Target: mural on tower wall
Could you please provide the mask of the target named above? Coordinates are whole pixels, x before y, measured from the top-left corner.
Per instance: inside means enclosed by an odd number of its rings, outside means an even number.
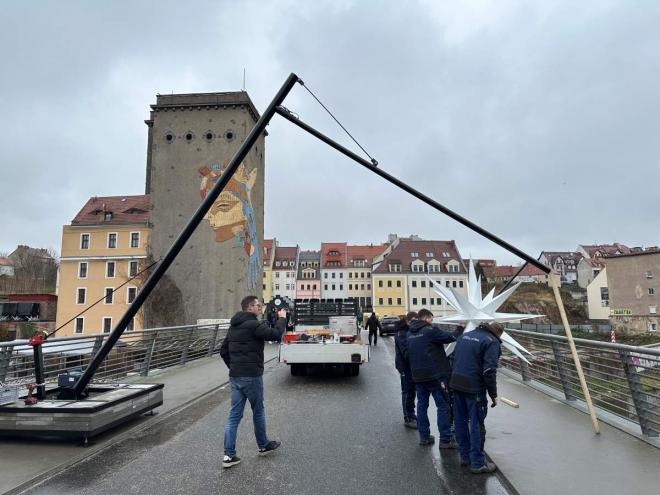
[[[259,283],[261,270],[260,251],[256,221],[251,199],[251,192],[257,178],[258,172],[256,167],[247,173],[245,164],[241,163],[237,170],[204,218],[209,222],[210,226],[214,229],[216,242],[222,242],[233,241],[233,247],[244,249],[248,257],[248,289],[255,289]],[[214,186],[228,164],[226,160],[222,165],[216,164],[199,168],[198,171],[202,178],[200,186],[200,195],[203,200],[206,195]]]

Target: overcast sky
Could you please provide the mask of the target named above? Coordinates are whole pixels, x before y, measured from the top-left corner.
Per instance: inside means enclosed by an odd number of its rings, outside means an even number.
[[[598,1],[591,2],[439,1],[402,2],[338,1],[226,2],[162,1],[70,2],[5,2],[0,13],[0,109],[0,252],[13,250],[18,243],[60,249],[62,225],[68,223],[91,195],[143,194],[149,109],[157,94],[241,90],[245,66],[248,93],[262,111],[290,72],[295,72],[312,88],[386,170],[535,257],[542,250],[571,250],[581,243],[621,242],[631,246],[660,244],[658,193],[660,178],[660,2]],[[266,150],[266,237],[276,236],[282,244],[314,248],[322,241],[383,242],[389,232],[414,233],[428,239],[456,239],[462,255],[516,262],[509,253],[415,200],[278,117],[270,124]],[[309,123],[346,144],[345,135],[299,86],[284,103]]]

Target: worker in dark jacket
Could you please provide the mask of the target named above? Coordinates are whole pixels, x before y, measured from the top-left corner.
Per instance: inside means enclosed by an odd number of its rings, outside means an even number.
[[[500,339],[503,329],[498,323],[488,324],[482,323],[475,330],[465,333],[458,339],[454,352],[454,362],[450,385],[453,391],[455,429],[462,465],[471,465],[471,472],[475,474],[494,472],[495,466],[485,460],[484,446],[486,433],[484,421],[488,410],[486,394],[490,396],[494,408],[497,404],[497,392],[496,373],[501,352]]]
[[[397,323],[395,338],[395,365],[400,375],[403,413],[405,426],[411,428],[417,428],[417,418],[415,412],[415,384],[412,378],[412,374],[408,357],[407,335],[409,330],[409,323],[417,319],[417,313],[411,311]]]
[[[223,467],[227,468],[238,464],[241,460],[236,455],[235,445],[238,427],[244,412],[245,403],[249,400],[252,409],[255,434],[260,456],[267,454],[280,447],[280,442],[268,439],[266,432],[263,386],[264,356],[264,341],[280,341],[286,325],[286,309],[280,309],[277,315],[278,319],[273,329],[266,322],[257,320],[262,314],[262,305],[256,296],[246,296],[241,303],[242,311],[235,314],[231,321],[228,333],[222,344],[220,352],[222,358],[228,367],[231,387],[231,407],[224,433],[224,450]]]
[[[372,341],[372,337],[374,345],[377,345],[377,332],[382,328],[380,323],[374,311],[372,313],[367,321],[365,326],[369,333],[368,335],[369,345],[371,345]]]
[[[423,309],[418,312],[418,319],[411,322],[407,340],[408,354],[413,381],[415,382],[417,398],[417,423],[420,436],[420,445],[432,445],[435,441],[434,436],[430,434],[430,427],[428,416],[429,396],[432,395],[437,409],[437,422],[440,435],[440,449],[446,449],[457,448],[452,439],[448,407],[448,383],[451,373],[450,366],[443,346],[456,341],[452,335],[432,325],[433,315],[428,309]]]

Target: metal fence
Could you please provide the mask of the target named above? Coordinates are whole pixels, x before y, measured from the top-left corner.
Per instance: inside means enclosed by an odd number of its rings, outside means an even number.
[[[228,324],[222,325],[202,325],[160,328],[138,331],[125,332],[100,367],[94,378],[94,382],[115,382],[130,376],[138,375],[147,376],[150,371],[185,364],[189,361],[217,353],[228,330]],[[81,337],[59,338],[50,339],[43,344],[43,349],[46,383],[56,383],[58,375],[67,370],[86,367],[109,334],[100,334]],[[0,383],[20,385],[34,382],[34,372],[33,349],[24,340],[11,342],[0,342]]]
[[[660,349],[602,342],[583,339],[574,339],[594,406],[601,411],[607,411],[619,417],[638,423],[644,436],[657,437],[660,433]],[[567,401],[584,400],[574,363],[566,337],[512,329],[507,324],[507,332],[533,354],[528,357],[530,365],[504,350],[500,366],[515,371],[524,382],[537,382],[551,387],[562,393]]]
[[[560,334],[564,334],[564,326],[561,324],[546,324],[524,323],[507,323],[507,328],[521,330],[531,331],[539,333]],[[609,334],[612,329],[612,325],[608,324],[600,324],[592,323],[594,324],[571,325],[571,330],[600,334]]]

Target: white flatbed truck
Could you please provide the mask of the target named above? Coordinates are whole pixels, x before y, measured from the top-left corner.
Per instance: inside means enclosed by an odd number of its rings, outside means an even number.
[[[361,365],[369,361],[369,347],[361,341],[357,310],[353,300],[331,301],[297,301],[294,306],[294,331],[285,333],[279,348],[279,362],[290,365],[292,375],[297,376],[306,374],[309,366],[320,365],[341,368],[346,376],[358,376]]]

